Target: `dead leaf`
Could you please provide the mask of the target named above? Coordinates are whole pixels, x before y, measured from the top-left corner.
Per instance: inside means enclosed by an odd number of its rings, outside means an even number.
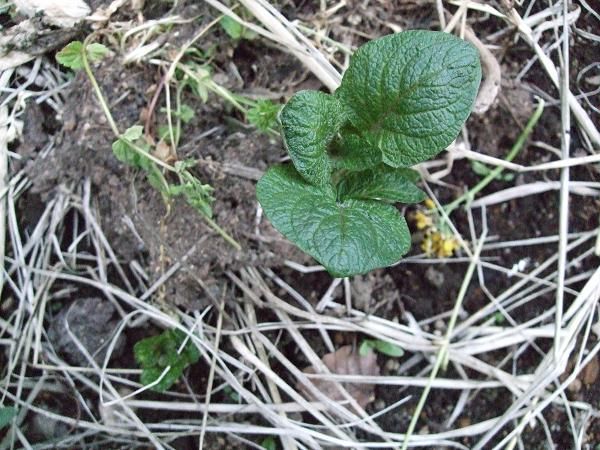
[[[478,38],[473,31],[466,27],[465,30],[465,39],[473,44],[479,51],[481,58],[482,70],[484,75],[473,109],[474,113],[479,114],[483,114],[491,107],[499,93],[501,82],[501,69],[497,60],[493,54]]]
[[[347,345],[340,348],[335,352],[327,354],[322,357],[322,361],[332,374],[345,375],[355,375],[378,376],[381,370],[377,364],[377,356],[371,349],[365,356],[361,356],[351,345]],[[341,382],[341,384],[356,401],[363,408],[374,400],[374,384]],[[330,381],[323,379],[312,379],[313,384],[326,396],[335,401],[341,401],[345,400],[344,396],[336,386],[336,382]],[[302,371],[307,374],[315,374],[319,372],[312,365]],[[300,390],[304,392],[307,397],[312,400],[317,400],[308,392],[304,386],[299,386]]]
[[[156,157],[163,161],[168,161],[170,157],[172,154],[171,150],[171,146],[165,142],[161,140],[156,144],[154,154]]]

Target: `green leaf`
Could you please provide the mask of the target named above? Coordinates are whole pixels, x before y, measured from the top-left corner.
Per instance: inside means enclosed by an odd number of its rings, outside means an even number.
[[[73,70],[78,70],[84,67],[83,60],[83,43],[80,41],[73,41],[65,46],[63,49],[56,54],[56,59],[60,64]],[[108,48],[102,44],[98,43],[91,43],[86,46],[87,58],[92,62],[98,61],[108,53]]]
[[[479,55],[475,47],[458,38],[446,33],[417,30],[390,35],[370,42],[359,48],[351,58],[350,64],[335,95],[347,108],[350,122],[367,140],[376,144],[383,154],[383,162],[394,167],[405,167],[427,160],[441,151],[455,139],[471,110],[481,78]]]
[[[501,325],[506,322],[506,317],[501,313],[503,312],[497,312],[492,316],[494,320],[494,323],[498,325]]]
[[[159,139],[171,145],[171,132],[169,127],[166,123],[158,126],[158,135]],[[179,128],[173,125],[173,136],[176,142],[181,137],[179,136],[180,132]]]
[[[404,354],[404,350],[400,347],[396,345],[383,340],[375,339],[364,339],[359,348],[359,355],[364,356],[368,354],[371,349],[373,349],[382,354],[392,357],[402,357]]]
[[[391,357],[402,357],[404,354],[404,350],[397,345],[381,340],[375,340],[373,347],[377,352],[384,354]]]
[[[195,115],[194,111],[189,105],[185,104],[181,104],[178,110],[172,110],[170,111],[173,116],[178,117],[185,124],[192,120]],[[163,107],[160,110],[161,112],[166,114],[168,112],[167,108]],[[164,127],[168,131],[168,125],[162,125],[160,128]],[[160,131],[159,134],[160,136]]]
[[[104,45],[99,43],[92,43],[86,46],[87,55],[88,59],[92,62],[96,62],[103,58],[108,52],[108,48]]]
[[[277,116],[282,106],[269,100],[258,100],[255,106],[251,107],[247,112],[246,116],[249,123],[255,126],[262,131],[266,131],[270,128],[274,128],[277,123]]]
[[[149,152],[149,147],[145,142],[141,142],[140,140],[143,134],[143,127],[138,125],[128,128],[112,145],[112,149],[114,154],[118,160],[134,167],[149,171],[154,167],[154,162],[148,157],[137,151],[131,144],[135,144],[139,148],[145,152]]]
[[[224,30],[232,39],[237,40],[242,37],[243,29],[242,25],[234,19],[228,16],[225,16],[220,19],[219,24]]]
[[[176,172],[181,175],[185,171],[194,167],[198,164],[198,161],[192,158],[186,158],[188,159],[179,160],[175,162],[174,167]]]
[[[280,118],[284,141],[293,163],[299,173],[310,183],[316,185],[328,184],[332,167],[330,159],[327,153],[327,147],[338,132],[345,120],[345,113],[339,102],[332,96],[316,91],[300,91],[293,96],[281,111]]]
[[[333,141],[330,150],[330,154],[335,168],[350,170],[363,170],[376,165],[382,161],[382,155],[377,146],[355,132],[342,129],[339,136]]]
[[[146,171],[146,177],[149,184],[157,190],[164,195],[168,195],[169,186],[166,180],[162,174],[159,168],[150,160],[151,165]]]
[[[143,126],[139,125],[134,125],[126,130],[122,135],[122,138],[133,142],[141,138],[143,134]]]
[[[339,195],[343,199],[348,198],[377,200],[378,199],[392,202],[409,203],[418,203],[424,200],[428,196],[413,183],[419,178],[418,172],[411,169],[403,168],[393,168],[382,164],[371,169],[357,172],[352,172],[345,175],[337,186]]]
[[[234,19],[228,16],[223,16],[219,22],[220,25],[225,31],[232,39],[237,40],[243,39],[252,40],[257,37],[257,33],[245,27]]]
[[[66,45],[62,50],[57,53],[55,57],[58,63],[73,70],[78,70],[83,68],[83,58],[82,54],[83,50],[83,43],[80,41],[73,41]]]
[[[17,410],[13,407],[0,407],[0,429],[4,428],[6,426],[11,423],[11,422],[16,415],[17,414]]]
[[[269,436],[262,440],[261,445],[264,449],[269,450],[276,450],[277,448],[277,443],[275,437],[271,436]]]
[[[405,220],[394,206],[376,201],[348,199],[339,203],[331,186],[315,186],[307,183],[292,166],[274,166],[262,177],[257,186],[257,198],[274,227],[301,249],[315,258],[334,276],[343,277],[367,272],[376,268],[385,267],[397,262],[410,249],[410,236]]]
[[[175,196],[183,195],[185,198],[187,203],[199,212],[200,214],[210,218],[212,217],[212,210],[211,205],[213,201],[213,197],[211,195],[213,188],[209,185],[204,185],[196,180],[169,187],[168,195]]]
[[[228,385],[223,388],[223,392],[233,401],[237,403],[240,403],[241,399],[239,393],[234,390],[231,386]]]
[[[195,114],[194,110],[188,105],[186,104],[182,104],[179,109],[175,114],[178,115],[181,120],[184,124],[186,124],[192,120],[194,118]]]
[[[163,378],[152,389],[158,392],[163,392],[171,387],[182,374],[186,367],[197,362],[200,356],[197,348],[189,341],[179,354],[178,351],[187,336],[181,330],[167,330],[161,334],[138,341],[134,346],[134,353],[135,359],[142,369],[142,373],[140,377],[140,382],[145,385],[150,385],[158,379],[166,368],[170,366],[170,368]]]

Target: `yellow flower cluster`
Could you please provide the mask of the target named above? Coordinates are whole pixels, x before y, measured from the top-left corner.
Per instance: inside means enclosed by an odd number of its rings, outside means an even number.
[[[424,236],[421,245],[421,249],[430,257],[446,258],[452,256],[459,247],[459,243],[451,234],[440,231],[437,225],[440,221],[440,218],[435,207],[434,203],[431,199],[427,199],[424,203],[426,210],[418,210],[412,215],[417,229],[424,231]]]

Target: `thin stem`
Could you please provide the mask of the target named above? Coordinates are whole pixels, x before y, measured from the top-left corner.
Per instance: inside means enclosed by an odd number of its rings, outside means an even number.
[[[84,40],[81,51],[81,55],[83,63],[83,68],[91,83],[97,98],[104,113],[115,136],[120,137],[121,135],[107,103],[100,87],[91,69],[87,55],[87,46],[89,42],[94,36],[93,32]]]
[[[138,153],[146,157],[158,165],[169,171],[175,172],[175,169],[171,166],[135,144],[121,134],[115,121],[111,113],[108,105],[101,89],[91,69],[87,55],[86,49],[90,39],[95,35],[91,33],[85,40],[82,47],[82,51],[81,55],[85,72],[92,85],[95,94],[103,112],[109,123],[111,129],[116,137],[124,142]]]
[[[209,225],[226,241],[230,244],[237,250],[241,250],[241,245],[234,239],[224,230],[215,222],[207,216],[202,215]]]
[[[89,42],[94,36],[92,32],[84,41],[82,48],[82,54],[83,68],[91,83],[102,110],[109,123],[111,129],[116,137],[124,142],[138,153],[148,158],[160,167],[172,172],[176,172],[175,168],[156,157],[149,152],[147,152],[126,138],[121,134],[115,121],[111,113],[108,105],[101,89],[91,69],[87,55],[86,49]],[[205,214],[200,214],[211,228],[219,234],[224,240],[230,244],[237,250],[241,250],[241,245],[236,241],[224,230]],[[168,186],[167,182],[161,172],[162,181]]]

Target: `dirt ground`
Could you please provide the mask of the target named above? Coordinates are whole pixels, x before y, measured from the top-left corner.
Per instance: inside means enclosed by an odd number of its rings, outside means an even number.
[[[138,171],[122,165],[109,150],[114,137],[85,74],[80,71],[64,93],[64,113],[58,117],[43,105],[27,104],[23,136],[12,150],[22,157],[10,170],[25,169],[34,186],[19,200],[18,213],[23,230],[34,227],[45,204],[55,197],[58,190],[90,180],[93,199],[106,237],[126,268],[131,261],[141,262],[151,285],[175,262],[182,262],[181,270],[168,280],[161,291],[159,301],[186,311],[201,310],[226,291],[233,289],[229,275],[248,265],[270,268],[315,306],[332,279],[324,272],[302,274],[284,265],[287,260],[306,265],[315,263],[277,233],[266,220],[259,220],[255,189],[256,178],[270,165],[286,157],[280,138],[248,125],[244,116],[213,93],[205,103],[190,91],[184,91],[182,100],[196,112],[193,120],[183,126],[177,157],[197,159],[192,171],[199,179],[214,187],[214,218],[244,249],[239,252],[217,236],[181,197],[174,200],[168,212],[163,198]],[[469,262],[459,261],[434,266],[410,262],[410,258],[396,267],[377,271],[353,280],[355,307],[380,317],[405,323],[409,312],[418,322],[452,309]],[[235,93],[254,97],[262,95],[281,103],[297,90],[323,88],[320,82],[295,58],[262,39],[234,41],[217,26],[196,44],[201,50],[213,53],[211,65],[220,84]],[[522,78],[517,78],[530,51],[511,31],[495,41],[493,51],[502,69],[502,91],[491,109],[483,115],[471,115],[466,127],[471,147],[502,159],[507,154],[534,110],[535,98],[542,91],[557,99],[558,92],[537,63]],[[347,46],[357,46],[369,39],[391,32],[390,22],[404,29],[437,27],[434,2],[347,1],[345,7],[328,17],[322,16],[317,2],[290,0],[277,5],[284,15],[316,25],[328,23],[331,38]],[[93,68],[116,121],[123,130],[144,118],[163,74],[155,66],[139,64],[122,65],[122,55],[114,53]],[[556,234],[559,225],[557,213],[558,190],[512,200],[487,208],[488,234],[501,242]],[[560,109],[551,103],[515,163],[531,166],[549,161],[554,155],[538,141],[560,149]],[[397,401],[400,396],[411,395],[411,399],[403,408],[378,416],[377,423],[385,430],[402,430],[407,427],[421,390],[416,388],[387,389],[385,385],[376,387],[375,399],[367,409],[371,413]],[[482,422],[509,407],[513,398],[485,390],[471,393],[468,407],[458,421],[461,426]],[[488,260],[507,268],[524,261],[528,268],[536,268],[557,251],[552,245],[510,247],[485,253]],[[459,391],[437,390],[422,412],[419,432],[446,430],[444,422],[458,401]],[[481,179],[466,160],[456,160],[444,186],[430,185],[441,204],[447,204]],[[191,25],[166,30],[163,40],[175,48],[215,16],[208,6],[181,1],[175,13],[184,17],[205,16]],[[596,198],[572,195],[570,229],[572,233],[588,231],[600,225]],[[572,36],[572,77],[599,60],[600,44]],[[570,448],[572,437],[565,411],[559,406],[550,406],[545,413],[556,448]],[[120,367],[135,368],[131,347],[139,338],[156,334],[157,328],[127,330],[127,342],[115,358]],[[554,292],[549,293],[513,312],[522,322],[535,317],[554,305]],[[567,394],[598,408],[600,404],[600,383],[587,379]],[[518,173],[513,180],[494,180],[480,195],[539,180],[539,173]],[[502,19],[483,15],[471,24],[478,35],[485,37],[507,28]],[[474,280],[464,300],[464,313],[476,312],[489,300]],[[204,391],[209,367],[200,362],[187,373],[193,388]],[[597,164],[573,168],[571,177],[580,181],[600,181]],[[545,449],[544,431],[539,427],[524,434],[525,449]],[[296,353],[294,341],[286,336],[278,346],[300,368],[309,363]],[[495,271],[487,275],[486,284],[499,292],[509,287],[514,280]],[[212,436],[207,448],[249,448],[226,436]],[[521,371],[533,370],[540,363],[541,355],[529,350],[519,357]],[[148,1],[142,14],[147,19],[160,18],[169,9]],[[600,421],[594,418],[587,430],[587,444],[600,444]],[[390,358],[379,355],[379,365],[385,374],[393,374],[409,357],[390,364]],[[600,30],[600,23],[590,14],[582,14],[577,25],[582,29]],[[469,234],[468,217],[458,210],[454,217],[460,233]],[[580,133],[575,125],[571,132],[573,152],[583,154]],[[341,332],[335,339],[336,344],[355,344],[359,336]],[[153,132],[167,119],[158,107],[150,124]],[[598,257],[581,259],[581,273],[598,266]],[[195,440],[184,437],[170,444],[175,448],[192,448]],[[410,222],[415,241],[410,256],[420,254],[418,229]],[[545,171],[543,181],[559,181],[560,170]],[[130,20],[136,15],[124,8],[114,20]],[[325,351],[316,331],[312,343],[317,354]],[[150,415],[143,420],[169,421],[169,414]],[[51,141],[56,144],[49,156],[41,157],[43,148]],[[502,355],[489,353],[484,359],[494,366]],[[600,118],[598,112],[584,105],[596,124]],[[59,405],[60,401],[48,394],[47,402]],[[292,303],[287,292],[272,288]],[[474,227],[481,230],[481,218],[476,216]],[[462,444],[469,448],[476,440],[465,439]],[[161,398],[158,394],[148,394],[148,399]],[[579,289],[584,280],[570,287]],[[83,295],[74,293],[71,301]],[[532,8],[543,8],[539,1]]]

